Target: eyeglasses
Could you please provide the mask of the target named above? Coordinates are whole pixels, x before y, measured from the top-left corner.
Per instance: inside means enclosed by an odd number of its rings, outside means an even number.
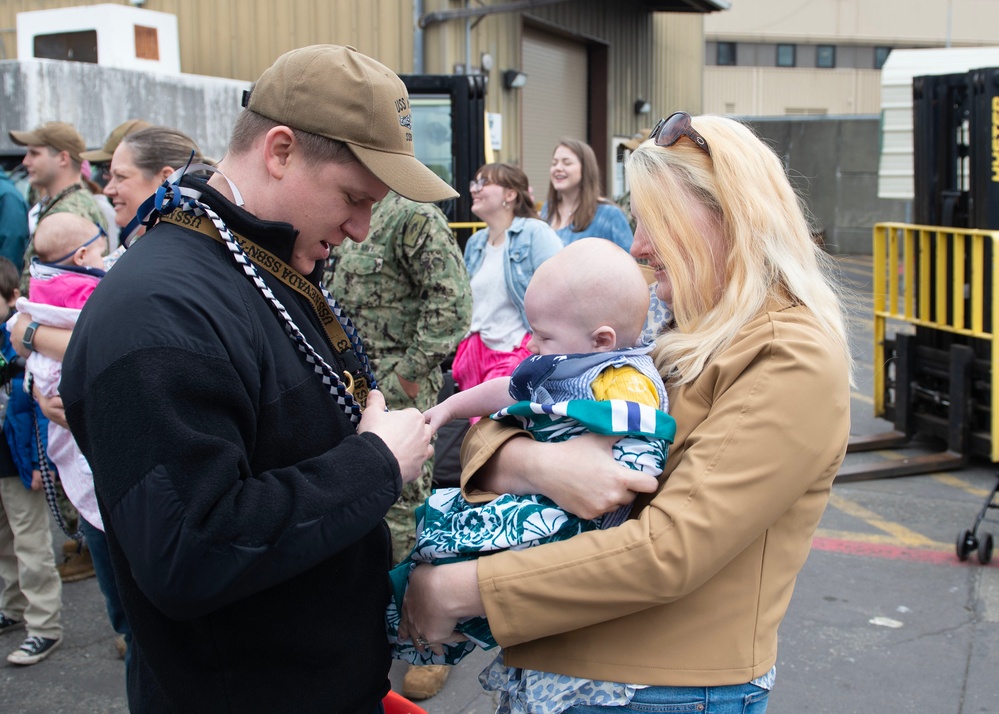
[[[660,120],[653,129],[648,138],[653,140],[657,146],[666,147],[672,146],[682,137],[686,137],[692,141],[710,157],[711,153],[706,140],[692,126],[691,116],[685,112],[678,112]]]
[[[481,177],[477,179],[470,182],[469,187],[470,193],[481,191],[486,185],[491,185],[494,183],[487,179]]]
[[[107,238],[107,234],[101,225],[95,223],[94,225],[98,228],[98,233],[69,253],[55,260],[49,262],[50,265],[58,265],[70,259],[81,249],[90,245],[102,237]]]

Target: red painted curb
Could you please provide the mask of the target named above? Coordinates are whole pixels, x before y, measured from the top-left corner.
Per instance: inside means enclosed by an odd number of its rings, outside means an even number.
[[[954,551],[929,550],[882,544],[867,543],[860,541],[831,538],[815,537],[812,543],[812,549],[816,550],[842,553],[852,555],[937,564],[962,566],[968,564],[978,565],[977,560],[972,561],[973,557],[966,562],[961,562]]]

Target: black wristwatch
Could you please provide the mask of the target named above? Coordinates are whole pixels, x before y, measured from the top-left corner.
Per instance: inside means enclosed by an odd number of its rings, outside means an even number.
[[[22,344],[24,348],[30,352],[36,351],[34,349],[33,341],[37,328],[41,325],[37,321],[33,321],[27,327],[22,338]]]

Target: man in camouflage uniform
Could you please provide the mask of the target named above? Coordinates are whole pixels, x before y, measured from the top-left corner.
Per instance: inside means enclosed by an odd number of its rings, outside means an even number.
[[[105,215],[83,180],[81,172],[82,154],[86,148],[83,138],[72,125],[61,122],[48,122],[31,131],[9,130],[10,141],[28,148],[22,163],[26,168],[31,186],[44,195],[39,204],[36,224],[49,215],[61,212],[74,213],[90,220],[106,231],[109,227]],[[35,253],[32,238],[25,252],[20,289],[22,295],[28,296],[28,282],[30,262]]]
[[[444,380],[440,366],[469,329],[471,316],[471,289],[463,259],[443,213],[435,205],[415,203],[392,192],[373,206],[368,240],[359,244],[348,240],[334,250],[323,282],[352,319],[362,336],[379,386],[390,409],[416,408],[423,411],[435,405]],[[430,495],[433,470],[433,458],[424,463],[420,479],[404,486],[400,499],[391,507],[386,517],[392,536],[394,564],[406,557],[415,545],[415,510]],[[441,690],[449,670],[446,666],[411,667],[404,681],[404,696],[426,700]]]
[[[373,207],[369,236],[363,244],[346,241],[334,250],[324,281],[331,293],[348,313],[362,335],[378,382],[390,409],[416,408],[424,411],[435,404],[444,380],[440,366],[469,329],[471,313],[471,290],[463,259],[443,213],[435,205],[415,203],[392,192]],[[432,459],[423,465],[423,478],[404,487],[402,497],[386,516],[392,531],[395,563],[403,559],[416,543],[413,512],[429,495],[433,468]]]

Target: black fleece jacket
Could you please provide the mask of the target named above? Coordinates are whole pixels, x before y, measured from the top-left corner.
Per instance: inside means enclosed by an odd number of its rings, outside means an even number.
[[[92,467],[115,572],[135,641],[128,687],[131,712],[361,712],[369,714],[388,690],[389,653],[383,622],[389,591],[390,544],[383,516],[402,491],[398,464],[384,443],[372,434],[359,435],[289,337],[275,311],[246,277],[221,243],[182,227],[160,223],[130,249],[101,282],[85,306],[65,356],[61,391],[72,431]],[[297,232],[288,224],[263,223],[199,183],[205,199],[232,228],[287,261]],[[343,370],[307,301],[262,270],[261,274],[311,344],[333,367]],[[321,266],[308,278],[317,283]]]

